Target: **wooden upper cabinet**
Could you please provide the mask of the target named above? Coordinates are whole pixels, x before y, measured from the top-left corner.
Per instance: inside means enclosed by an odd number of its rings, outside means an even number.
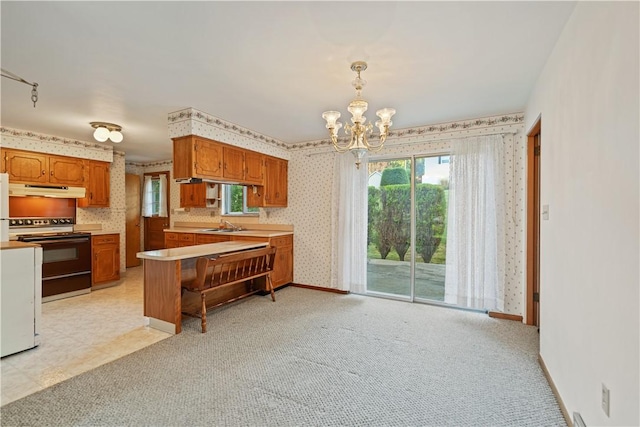
[[[2,171],[8,174],[10,182],[49,183],[49,156],[45,154],[8,149],[2,149],[2,156],[3,166]]]
[[[109,207],[110,201],[110,163],[91,160],[85,160],[85,180],[86,196],[82,199],[78,199],[78,207]]]
[[[188,184],[180,184],[180,207],[206,207],[206,201],[205,197],[206,189],[206,183],[192,183]]]
[[[244,165],[245,155],[245,150],[227,146],[223,146],[223,153],[224,165],[223,178],[240,182],[244,181],[245,175],[245,169]]]
[[[265,162],[264,207],[286,207],[288,202],[288,164],[287,160],[271,157],[266,157]]]
[[[49,182],[53,184],[84,187],[84,181],[85,177],[84,170],[84,162],[82,159],[58,156],[49,156]]]
[[[185,136],[187,137],[174,138],[173,143],[174,147],[173,152],[173,159],[174,179],[203,178],[222,178],[222,170],[223,148],[221,144],[211,140],[194,136]]]
[[[11,182],[35,183],[48,184],[71,186],[84,186],[84,163],[82,159],[62,156],[8,149],[3,149],[3,171],[9,174],[9,178]]]
[[[264,160],[265,156],[260,153],[249,151],[245,151],[245,177],[244,181],[250,184],[257,185],[264,185]]]
[[[174,148],[173,157],[174,179],[181,180],[192,178],[208,179],[214,182],[227,182],[254,186],[247,193],[247,207],[286,207],[288,203],[288,161],[193,135],[173,139]],[[181,207],[191,206],[185,197],[196,199],[194,195],[185,190],[181,190]]]
[[[288,164],[287,160],[277,158],[268,156],[264,157],[264,185],[247,191],[247,207],[286,207],[288,203]]]

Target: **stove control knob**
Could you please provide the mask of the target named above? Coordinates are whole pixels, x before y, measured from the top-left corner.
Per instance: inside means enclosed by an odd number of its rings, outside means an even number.
[[[17,224],[17,221],[15,220],[10,220],[10,225],[13,226]]]
[[[34,222],[30,219],[26,219],[28,220],[25,220],[25,225],[32,225],[33,223]]]
[[[51,220],[52,224],[58,224],[58,220],[57,219],[53,219]]]
[[[18,225],[24,225],[24,224],[23,220],[19,220],[17,221]]]
[[[72,219],[67,219],[64,221],[68,224],[72,224]]]

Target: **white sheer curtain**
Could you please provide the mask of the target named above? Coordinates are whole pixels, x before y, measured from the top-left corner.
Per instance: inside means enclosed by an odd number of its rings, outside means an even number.
[[[167,176],[164,174],[160,174],[159,185],[158,191],[159,193],[158,201],[159,199],[158,216],[163,217],[168,217],[168,209],[167,204],[168,206],[167,195]]]
[[[158,179],[159,183],[155,190],[153,183],[154,179],[148,175],[144,177],[143,192],[142,216],[146,217],[150,217],[156,214],[161,217],[165,217],[168,216],[168,203],[166,195],[167,195],[167,178],[165,174],[160,174]]]
[[[449,190],[445,287],[445,302],[473,308],[504,311],[505,263],[505,223],[506,219],[504,183],[505,175],[505,149],[502,135],[491,135],[454,140],[451,145],[450,182]]]
[[[142,215],[144,217],[149,217],[153,216],[153,195],[152,176],[144,176],[143,192]]]
[[[334,167],[333,204],[338,210],[332,215],[333,247],[334,259],[332,277],[332,287],[357,293],[364,293],[366,284],[367,205],[368,201],[367,184],[367,159],[363,159],[360,169],[356,169],[354,159],[351,154],[335,154]]]

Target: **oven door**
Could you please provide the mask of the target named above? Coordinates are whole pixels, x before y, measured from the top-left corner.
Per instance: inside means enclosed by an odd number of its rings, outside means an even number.
[[[91,285],[91,246],[89,237],[75,237],[66,239],[31,241],[42,246],[43,250],[42,279],[43,277],[43,298],[51,296],[90,289]]]

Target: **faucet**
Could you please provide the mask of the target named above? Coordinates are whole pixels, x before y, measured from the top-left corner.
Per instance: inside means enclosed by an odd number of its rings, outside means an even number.
[[[224,224],[235,231],[241,231],[242,229],[242,227],[241,226],[237,226],[233,224],[226,220],[223,220]]]

